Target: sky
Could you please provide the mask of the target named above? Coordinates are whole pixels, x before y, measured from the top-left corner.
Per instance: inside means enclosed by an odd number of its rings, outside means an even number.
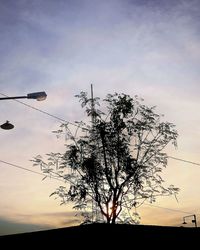
[[[63,0],[0,0],[0,93],[10,96],[20,96],[33,92],[46,91],[47,99],[42,102],[24,98],[22,102],[70,122],[83,120],[85,115],[75,95],[83,91],[89,92],[91,83],[94,89],[94,95],[103,98],[109,93],[122,92],[132,96],[137,95],[143,98],[146,105],[151,106],[157,106],[156,111],[164,115],[164,119],[175,124],[179,134],[178,141],[178,148],[169,147],[166,152],[171,156],[200,164],[199,150],[200,146],[200,127],[200,104],[199,100],[200,86],[200,14],[200,2],[196,0]],[[12,100],[1,100],[0,111],[0,123],[2,124],[7,120],[16,126],[11,130],[0,129],[1,148],[0,153],[0,235],[57,228],[80,224],[80,220],[75,214],[70,205],[60,206],[59,201],[49,196],[60,184],[58,180],[48,179],[42,181],[42,176],[9,165],[2,162],[4,161],[36,171],[41,171],[32,165],[31,159],[38,154],[43,155],[52,152],[64,152],[65,138],[57,139],[52,131],[58,129],[61,124],[59,120]],[[200,203],[199,199],[200,189],[199,181],[200,173],[200,166],[169,158],[168,165],[163,174],[166,184],[173,184],[180,188],[178,202],[172,197],[160,197],[154,205],[147,204],[139,209],[142,224],[173,226],[182,226],[183,216],[195,214],[200,224]],[[188,218],[188,226],[194,226]]]

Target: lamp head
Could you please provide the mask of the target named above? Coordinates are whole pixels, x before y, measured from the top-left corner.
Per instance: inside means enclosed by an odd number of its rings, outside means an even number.
[[[35,93],[31,93],[27,94],[27,98],[30,99],[36,99],[38,101],[42,101],[46,99],[47,95],[45,92],[33,92]]]
[[[8,122],[10,121],[6,121],[6,123],[2,124],[0,127],[5,130],[9,130],[14,128],[14,125],[10,123]]]

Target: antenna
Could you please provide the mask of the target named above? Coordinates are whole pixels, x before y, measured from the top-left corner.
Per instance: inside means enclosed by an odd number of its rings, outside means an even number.
[[[95,129],[94,129],[96,121],[95,106],[94,97],[93,90],[93,86],[91,83],[91,116],[92,130],[92,134],[91,134],[93,142],[93,144],[94,146],[96,142],[95,141]],[[92,222],[94,219],[94,217],[97,221],[98,217],[98,207],[96,201],[95,202],[92,198]]]
[[[93,90],[93,86],[91,83],[91,115],[92,131],[92,139],[94,143],[94,103]],[[94,201],[92,198],[92,223],[94,219],[94,209],[95,203],[94,205]]]
[[[91,83],[91,106],[92,120],[92,127],[94,127],[95,119],[95,107],[93,93],[93,86]]]

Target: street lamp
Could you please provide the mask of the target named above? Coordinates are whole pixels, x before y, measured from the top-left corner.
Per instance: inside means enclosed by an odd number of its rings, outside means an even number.
[[[36,99],[38,101],[42,101],[46,99],[47,95],[44,91],[42,92],[38,92],[30,93],[25,96],[17,96],[11,97],[5,96],[7,97],[1,97],[0,100],[18,99],[26,98],[29,99]],[[7,120],[4,124],[0,125],[0,129],[1,128],[5,130],[9,130],[14,128],[14,125],[12,124],[8,121]]]
[[[16,99],[20,99],[24,98],[31,99],[36,99],[37,101],[41,101],[46,99],[47,95],[45,92],[33,92],[35,93],[30,93],[25,96],[21,96],[7,97],[1,97],[0,100]]]
[[[186,219],[187,217],[191,217],[192,216],[193,218],[191,222],[195,224],[195,227],[197,227],[197,223],[196,216],[195,214],[193,215],[184,216],[183,219],[183,223],[181,224],[187,224]]]
[[[7,120],[4,124],[0,125],[1,128],[5,130],[9,130],[14,128],[14,125],[12,124],[8,121]]]

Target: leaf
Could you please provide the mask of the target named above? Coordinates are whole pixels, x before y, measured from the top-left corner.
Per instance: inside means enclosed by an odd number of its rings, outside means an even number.
[[[47,177],[46,175],[42,180],[42,181],[46,179]]]

